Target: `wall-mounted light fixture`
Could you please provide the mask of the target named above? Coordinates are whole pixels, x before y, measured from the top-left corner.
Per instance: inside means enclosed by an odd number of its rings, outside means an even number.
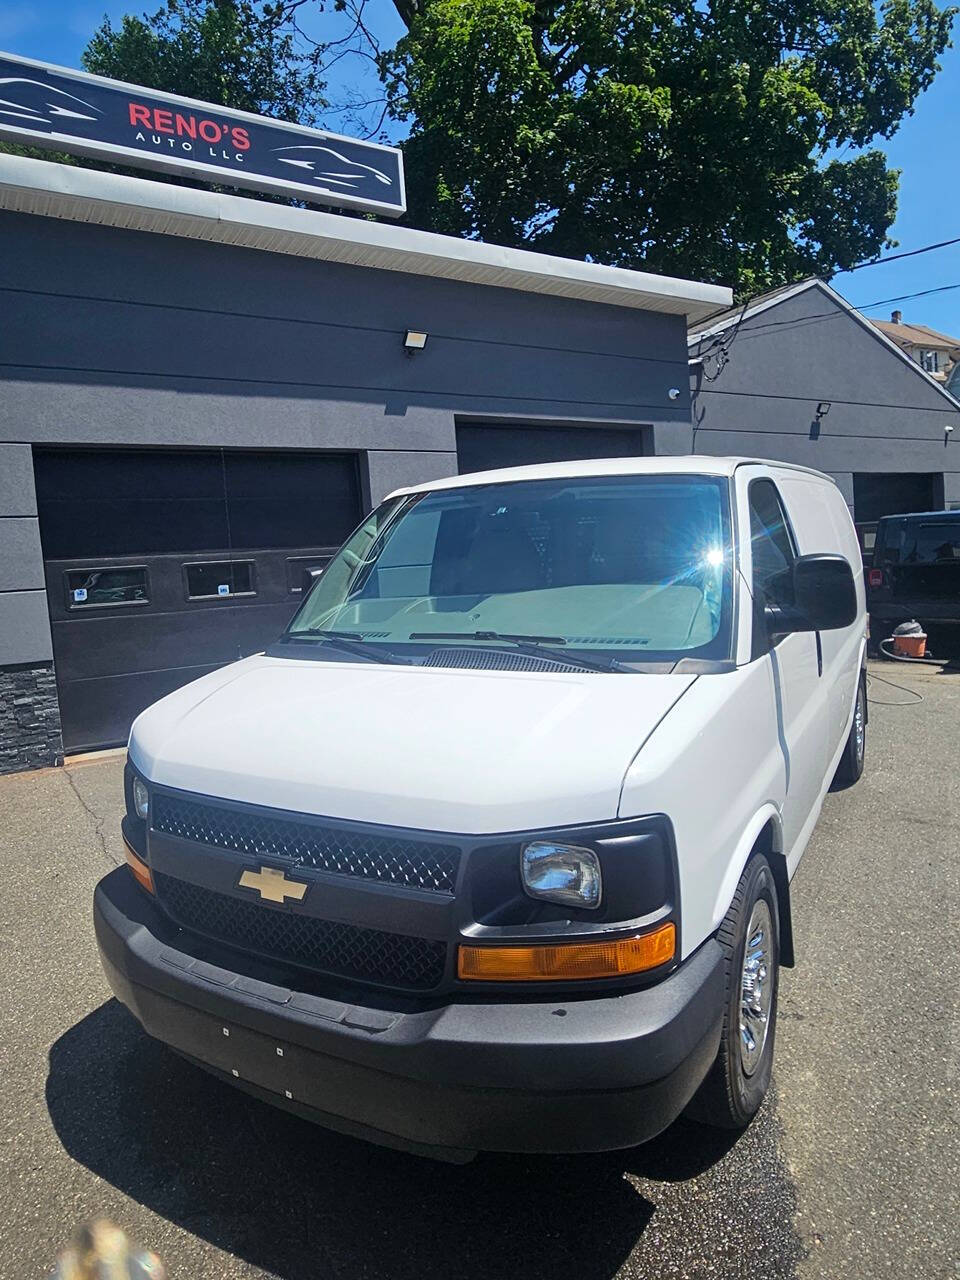
[[[948,444],[950,436],[954,431],[954,425],[950,424],[945,424],[944,429],[944,443],[946,448]]]
[[[412,356],[414,352],[423,350],[427,342],[428,336],[427,332],[407,330],[405,334],[404,341],[404,347],[408,356]]]
[[[816,440],[820,438],[821,423],[823,419],[829,412],[831,408],[831,402],[823,401],[817,403],[814,420],[810,423],[809,439]]]

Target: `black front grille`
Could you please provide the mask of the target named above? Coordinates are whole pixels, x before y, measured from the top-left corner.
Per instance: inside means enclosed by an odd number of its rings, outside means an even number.
[[[286,858],[293,863],[341,875],[441,893],[453,893],[461,852],[456,846],[424,843],[392,836],[350,831],[321,822],[315,823],[277,812],[227,808],[213,803],[194,801],[159,791],[152,796],[152,826],[159,832],[216,847],[252,855]]]
[[[213,891],[155,871],[154,878],[157,894],[163,906],[179,925],[245,950],[350,979],[415,990],[428,990],[437,986],[443,977],[446,955],[446,943],[358,927],[299,914]]]

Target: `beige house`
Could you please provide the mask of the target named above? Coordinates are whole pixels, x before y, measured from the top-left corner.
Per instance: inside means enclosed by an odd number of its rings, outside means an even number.
[[[960,359],[960,340],[941,333],[925,325],[904,323],[901,310],[892,311],[891,321],[871,321],[874,325],[900,346],[909,356],[937,381],[946,382],[954,366]]]

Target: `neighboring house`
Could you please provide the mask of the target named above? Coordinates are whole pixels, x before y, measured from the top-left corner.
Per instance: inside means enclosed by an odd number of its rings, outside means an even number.
[[[925,371],[941,382],[947,383],[954,368],[960,360],[960,340],[941,333],[925,325],[904,323],[901,310],[892,311],[891,321],[872,321],[872,323],[894,341]]]
[[[763,295],[692,325],[688,335],[693,413],[692,437],[685,440],[677,427],[675,452],[753,455],[807,465],[831,474],[840,486],[859,526],[863,545],[869,549],[869,527],[882,515],[960,505],[960,405],[933,373],[928,373],[880,326],[865,317],[822,280],[812,278]]]

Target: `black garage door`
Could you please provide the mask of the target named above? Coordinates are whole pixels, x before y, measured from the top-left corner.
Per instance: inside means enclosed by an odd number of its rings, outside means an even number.
[[[461,474],[484,470],[548,462],[606,457],[622,457],[643,456],[651,451],[647,446],[647,433],[643,427],[536,426],[513,424],[471,424],[459,423],[456,432],[459,470]]]
[[[283,629],[298,602],[304,566],[323,563],[358,522],[362,512],[357,456],[351,454],[321,455],[307,453],[133,450],[36,450],[35,459],[38,504],[65,749],[74,752],[125,742],[132,719],[155,699],[235,658],[260,650]]]
[[[944,509],[944,482],[942,473],[855,473],[853,477],[855,519],[858,523],[878,521],[883,516]]]

